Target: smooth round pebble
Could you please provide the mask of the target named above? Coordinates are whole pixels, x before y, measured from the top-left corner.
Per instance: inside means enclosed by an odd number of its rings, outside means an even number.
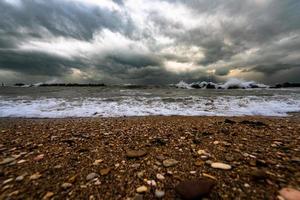
[[[136,191],[138,193],[142,193],[147,192],[148,188],[145,186],[141,186],[137,188]]]
[[[165,196],[165,192],[161,190],[155,190],[155,195],[157,198],[161,198]]]

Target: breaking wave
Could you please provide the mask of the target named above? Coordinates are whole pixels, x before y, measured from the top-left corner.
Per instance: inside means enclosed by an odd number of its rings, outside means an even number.
[[[51,98],[46,98],[32,99],[28,97],[20,97],[12,99],[7,99],[0,96],[0,117],[16,117],[39,118],[54,118],[77,117],[93,117],[100,116],[107,117],[130,116],[167,115],[166,116],[174,115],[191,116],[233,116],[252,115],[275,116],[286,116],[290,112],[300,112],[300,100],[296,95],[295,97],[289,96],[233,96],[205,97],[198,96],[180,97],[131,97],[97,98],[81,98],[75,99]]]
[[[267,88],[270,86],[258,83],[257,83],[254,81],[245,81],[238,79],[233,78],[224,83],[220,83],[206,82],[206,81],[190,83],[190,84],[183,81],[181,81],[173,86],[183,89],[227,89],[240,89],[259,88]]]

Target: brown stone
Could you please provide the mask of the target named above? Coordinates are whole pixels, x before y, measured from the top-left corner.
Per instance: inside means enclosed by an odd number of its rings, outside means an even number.
[[[129,158],[136,158],[145,156],[147,153],[146,151],[142,150],[127,150],[126,152],[126,156]]]
[[[109,174],[111,170],[110,168],[103,168],[105,169],[101,169],[100,172],[101,175],[104,176]]]
[[[263,180],[268,178],[268,174],[263,170],[255,170],[250,173],[250,174],[253,180]]]
[[[183,198],[181,199],[188,200],[199,199],[209,194],[213,188],[215,184],[215,181],[212,180],[207,178],[202,178],[200,179],[199,179],[184,181],[177,185],[175,188],[176,193],[180,195]]]

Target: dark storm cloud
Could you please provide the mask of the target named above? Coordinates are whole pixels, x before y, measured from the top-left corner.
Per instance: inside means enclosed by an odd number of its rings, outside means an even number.
[[[42,1],[36,0],[0,0],[0,69],[16,72],[26,75],[40,75],[50,77],[64,77],[70,75],[73,67],[89,75],[89,81],[97,80],[97,73],[102,74],[101,80],[119,83],[171,83],[182,79],[188,81],[207,78],[208,71],[214,70],[216,76],[229,76],[231,69],[239,68],[243,73],[258,72],[265,76],[269,82],[276,81],[277,74],[282,74],[284,78],[300,81],[300,77],[296,79],[293,72],[299,70],[300,56],[300,1],[296,0],[227,0],[192,0],[188,1],[180,0],[163,0],[145,1],[115,0],[111,1],[57,0]],[[173,68],[165,63],[174,63],[180,66],[193,66],[186,71]],[[104,41],[110,41],[112,45],[107,45]]]
[[[0,29],[9,35],[12,34],[18,37],[25,37],[26,35],[36,37],[43,37],[45,33],[41,30],[43,29],[48,31],[52,34],[58,36],[66,36],[75,38],[88,40],[91,39],[95,31],[103,28],[107,28],[113,31],[125,32],[131,30],[130,20],[124,20],[122,16],[115,12],[101,8],[77,2],[55,0],[41,1],[36,0],[28,1],[23,0],[21,6],[15,6],[10,4],[5,1],[0,1],[0,16],[2,20],[0,22]],[[17,29],[25,29],[29,32],[22,32]]]
[[[36,75],[57,76],[61,76],[69,72],[71,67],[77,67],[81,65],[77,62],[63,58],[61,58],[47,54],[36,52],[25,52],[5,51],[0,51],[0,61],[2,69],[10,70],[20,72],[26,75]]]
[[[162,64],[160,59],[156,57],[149,55],[137,54],[139,53],[133,54],[127,54],[124,52],[117,52],[119,53],[109,55],[105,57],[106,62],[110,62],[112,67],[113,66],[116,65],[116,64],[124,66],[139,68],[141,68],[149,66],[161,66]]]
[[[247,71],[252,71],[261,72],[265,74],[270,75],[274,74],[283,70],[289,70],[294,68],[297,69],[295,68],[300,68],[300,64],[276,64],[272,65],[259,65]]]

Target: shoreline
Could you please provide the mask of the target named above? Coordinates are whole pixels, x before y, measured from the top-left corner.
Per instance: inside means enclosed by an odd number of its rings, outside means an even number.
[[[180,196],[175,190],[176,186],[181,182],[192,179],[207,178],[215,181],[215,186],[208,194],[209,199],[275,199],[280,189],[289,186],[298,189],[300,184],[299,163],[298,157],[300,150],[300,116],[297,112],[296,116],[280,117],[252,116],[157,116],[66,118],[0,118],[0,178],[1,188],[0,199],[116,199],[155,199],[155,190],[164,191],[164,199],[174,199]],[[211,166],[212,162],[220,162],[231,166],[230,170],[216,169]],[[146,153],[132,158],[128,157],[128,150],[141,151]],[[178,162],[171,166],[165,167],[165,161],[169,159],[173,159]],[[146,186],[147,191],[138,194],[136,190],[141,186]],[[88,179],[92,172],[96,174],[92,179]],[[3,164],[4,159],[12,159],[7,163]],[[157,174],[162,175],[165,179],[159,179]]]

